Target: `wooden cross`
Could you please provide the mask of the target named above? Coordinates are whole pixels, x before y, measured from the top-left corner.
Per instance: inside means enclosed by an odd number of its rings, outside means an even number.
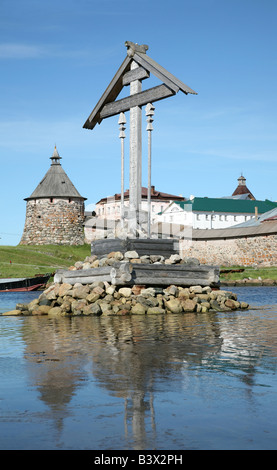
[[[139,45],[126,40],[127,55],[114,77],[101,97],[85,123],[83,127],[87,129],[93,129],[97,123],[100,124],[102,120],[112,116],[130,111],[130,144],[129,167],[129,202],[131,218],[134,220],[134,231],[139,220],[139,216],[141,200],[142,176],[142,142],[141,107],[150,103],[164,99],[174,95],[180,90],[186,94],[198,94],[161,66],[147,55],[148,45]],[[142,91],[142,80],[148,79],[151,73],[161,80],[162,84],[144,91]],[[123,87],[130,85],[130,96],[116,100]],[[151,131],[148,126],[148,138],[151,144]],[[149,157],[148,159],[148,180],[149,178]],[[151,177],[151,157],[150,159],[150,179]],[[149,195],[148,193],[148,210],[149,212]],[[122,210],[121,217],[123,216],[123,206],[121,206]],[[149,217],[148,213],[148,226],[150,226]],[[122,193],[121,196],[121,205],[123,201]],[[123,135],[120,142],[123,143]],[[149,193],[149,180],[148,182],[148,191]],[[122,190],[122,180],[121,182],[121,192]],[[152,124],[148,121],[148,125]]]

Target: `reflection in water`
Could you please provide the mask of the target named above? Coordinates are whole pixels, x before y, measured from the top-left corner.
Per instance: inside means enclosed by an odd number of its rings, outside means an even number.
[[[265,289],[252,291],[243,289],[239,296],[252,304],[255,298],[268,307],[239,312],[155,316],[109,317],[82,317],[51,319],[46,317],[0,318],[0,448],[133,449],[245,448],[273,448],[276,444],[277,425],[276,414],[276,377],[277,289]],[[10,299],[5,295],[5,303]]]
[[[196,398],[202,407],[201,400],[209,401],[207,405],[220,407],[220,390],[224,390],[224,396],[232,406],[232,395],[236,395],[239,382],[243,388],[247,400],[251,404],[253,389],[258,378],[268,370],[276,371],[276,335],[277,331],[276,310],[225,313],[116,317],[80,317],[53,319],[45,317],[29,317],[14,320],[21,332],[24,349],[24,365],[29,373],[26,388],[35,388],[46,409],[42,419],[51,420],[54,425],[52,438],[48,437],[45,447],[81,448],[91,446],[96,449],[103,448],[162,449],[183,448],[187,433],[196,433],[195,424],[190,421],[190,431],[183,425],[178,429],[178,415],[172,412],[173,403],[177,410],[186,410],[186,420],[191,407],[197,407]],[[85,420],[84,414],[91,417],[86,429],[79,429],[78,421]],[[1,327],[10,328],[9,318],[1,317]],[[80,434],[93,433],[90,444],[83,436],[81,445]],[[201,447],[201,437],[198,443],[189,444]],[[177,393],[182,402],[175,403]],[[108,415],[107,410],[109,406],[113,411]],[[74,439],[69,432],[74,428]],[[111,437],[105,440],[105,433]]]

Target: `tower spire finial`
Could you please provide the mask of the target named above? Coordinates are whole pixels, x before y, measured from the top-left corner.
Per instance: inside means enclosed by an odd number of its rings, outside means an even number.
[[[57,150],[56,145],[56,143],[54,149],[53,155],[49,158],[52,160],[52,165],[55,164],[60,164],[60,161],[59,161],[62,157],[61,158]]]

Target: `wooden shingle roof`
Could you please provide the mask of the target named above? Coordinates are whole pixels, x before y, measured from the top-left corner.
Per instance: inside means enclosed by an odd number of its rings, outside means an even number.
[[[49,198],[53,197],[72,198],[78,198],[83,200],[87,199],[82,197],[73,184],[65,172],[60,163],[61,158],[58,153],[56,147],[51,158],[52,163],[49,169],[45,175],[31,195],[27,198],[24,199],[27,201],[32,199]]]

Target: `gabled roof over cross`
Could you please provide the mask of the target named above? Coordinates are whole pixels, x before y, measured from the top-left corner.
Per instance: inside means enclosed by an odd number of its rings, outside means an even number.
[[[93,129],[97,123],[100,124],[103,119],[126,111],[135,106],[142,106],[148,103],[160,100],[176,94],[180,90],[186,94],[198,94],[148,56],[145,52],[149,49],[147,45],[139,45],[126,40],[125,45],[127,48],[127,55],[123,62],[88,118],[83,127],[87,129]],[[116,100],[124,86],[128,85],[134,80],[141,80],[149,78],[151,72],[157,79],[160,79],[163,84],[122,99]],[[140,67],[131,71],[131,64],[134,60]]]

